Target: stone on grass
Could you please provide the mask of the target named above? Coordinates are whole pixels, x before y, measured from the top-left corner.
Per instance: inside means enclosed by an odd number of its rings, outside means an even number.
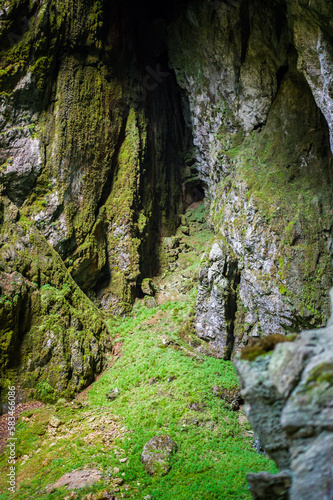
[[[55,416],[51,415],[48,422],[50,426],[54,428],[58,428],[62,423],[62,421]]]
[[[118,497],[114,497],[114,495],[105,490],[95,493],[90,493],[86,495],[81,499],[84,500],[116,500],[117,498]]]
[[[65,398],[59,398],[56,403],[56,405],[55,403],[56,408],[61,408],[67,405],[68,404]]]
[[[169,460],[172,454],[176,451],[177,447],[176,443],[172,440],[170,436],[166,435],[161,435],[153,438],[145,444],[143,450],[141,458],[145,468],[146,472],[151,476],[164,476],[169,472],[170,468]]]
[[[55,489],[63,487],[68,490],[72,490],[85,487],[90,486],[102,479],[102,474],[100,471],[93,469],[86,469],[82,470],[74,470],[71,472],[65,474],[61,477],[53,484],[47,487],[47,492],[50,493],[54,491]]]
[[[159,377],[153,377],[153,378],[149,380],[149,384],[152,385],[153,385],[159,382]]]
[[[111,389],[109,393],[107,395],[107,399],[109,399],[111,401],[115,400],[119,395],[119,389],[117,388],[113,389]]]
[[[157,307],[157,303],[154,297],[146,295],[144,298],[144,303],[147,308],[153,308]]]

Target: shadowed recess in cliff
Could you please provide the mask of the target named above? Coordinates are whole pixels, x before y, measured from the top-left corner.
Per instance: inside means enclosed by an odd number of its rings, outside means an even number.
[[[195,184],[189,187],[184,185],[186,161],[192,147],[192,137],[191,130],[183,115],[184,101],[186,104],[186,95],[177,83],[174,71],[169,66],[166,40],[167,34],[167,24],[187,2],[173,2],[167,5],[150,2],[127,2],[121,4],[122,15],[127,16],[128,35],[132,42],[134,62],[128,69],[132,83],[131,103],[137,109],[143,109],[145,119],[146,147],[141,149],[140,158],[141,169],[138,202],[135,219],[140,233],[140,225],[144,221],[145,227],[139,236],[141,241],[139,250],[141,278],[156,275],[160,268],[159,255],[161,238],[175,233],[180,221],[179,214],[183,213],[189,203],[188,194],[196,201],[203,199],[204,191],[197,176]]]

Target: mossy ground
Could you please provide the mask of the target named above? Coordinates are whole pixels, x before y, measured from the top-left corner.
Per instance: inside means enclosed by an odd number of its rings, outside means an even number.
[[[204,356],[184,341],[184,331],[193,313],[196,295],[196,285],[191,279],[197,275],[201,255],[212,235],[204,226],[198,233],[193,229],[203,217],[200,206],[196,214],[188,213],[190,236],[183,236],[191,247],[189,251],[179,256],[179,266],[174,272],[168,272],[155,284],[161,291],[157,295],[158,306],[152,309],[145,308],[142,300],[137,301],[131,314],[126,318],[110,319],[109,324],[115,341],[121,348],[121,355],[112,358],[110,367],[87,391],[82,408],[76,408],[71,403],[46,406],[42,409],[26,412],[17,425],[17,470],[18,488],[15,497],[19,500],[36,498],[45,499],[64,499],[69,493],[61,489],[46,494],[45,488],[66,473],[78,468],[91,467],[102,471],[105,479],[96,485],[79,491],[78,498],[84,498],[85,494],[102,490],[115,491],[114,477],[123,478],[124,483],[115,494],[120,498],[123,493],[128,498],[141,499],[148,495],[160,500],[250,498],[246,482],[246,473],[263,470],[276,471],[274,464],[262,455],[258,455],[253,447],[250,427],[242,412],[231,412],[228,404],[213,394],[212,387],[217,384],[226,389],[238,386],[236,373],[232,363]],[[147,475],[141,462],[141,455],[144,444],[157,434],[168,434],[177,443],[178,449],[171,459],[171,470],[165,477],[154,479]],[[12,498],[6,491],[7,456],[3,454],[0,460],[2,500]],[[51,414],[63,421],[56,432],[47,426]],[[107,394],[116,387],[120,394],[113,402],[107,399]],[[127,462],[119,462],[123,458],[127,458]],[[184,286],[179,287],[179,279]]]

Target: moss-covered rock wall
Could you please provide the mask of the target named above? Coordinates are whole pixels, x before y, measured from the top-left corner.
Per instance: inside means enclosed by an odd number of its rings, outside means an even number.
[[[60,257],[30,220],[21,214],[15,205],[2,195],[0,199],[0,338],[1,359],[0,372],[2,386],[6,385],[7,380],[16,380],[17,375],[21,386],[30,388],[39,387],[49,388],[49,397],[55,397],[63,394],[69,397],[90,383],[106,364],[106,353],[111,350],[112,345],[108,329],[99,311],[83,293],[71,277]]]
[[[157,273],[159,268],[159,241],[176,230],[184,204],[182,161],[190,146],[191,132],[184,120],[181,103],[182,93],[167,63],[166,46],[159,26],[154,26],[154,15],[140,16],[136,7],[125,2],[41,1],[17,0],[3,3],[0,9],[0,171],[1,193],[11,210],[19,210],[15,226],[2,225],[1,255],[3,260],[0,314],[3,319],[3,376],[8,377],[20,370],[31,385],[42,379],[61,392],[73,393],[86,385],[103,366],[105,346],[98,338],[107,336],[106,327],[96,307],[115,313],[126,313],[131,307],[143,279]],[[23,235],[29,243],[23,254],[16,242]],[[57,271],[43,270],[49,260],[56,262]],[[39,282],[28,270],[32,265],[36,274],[45,276]],[[7,245],[11,248],[12,267],[8,268]],[[19,285],[7,285],[14,272]],[[27,234],[21,227],[22,219],[29,229]],[[70,346],[75,347],[77,354],[70,353]],[[145,33],[150,33],[150,40],[145,40]],[[39,352],[45,353],[38,362]]]

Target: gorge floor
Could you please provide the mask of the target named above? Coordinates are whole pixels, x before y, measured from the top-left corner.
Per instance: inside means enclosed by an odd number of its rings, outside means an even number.
[[[13,495],[7,491],[7,453],[2,454],[0,464],[0,500],[14,498],[19,500],[46,499],[51,500],[121,498],[164,500],[243,499],[251,498],[246,481],[246,473],[264,470],[276,472],[276,467],[267,457],[258,454],[253,447],[253,434],[242,410],[232,412],[228,402],[215,396],[212,388],[217,385],[230,390],[239,384],[232,362],[207,356],[207,345],[194,336],[192,330],[196,297],[196,285],[201,256],[212,239],[212,233],[205,227],[203,205],[194,205],[187,213],[188,231],[182,225],[175,237],[166,240],[166,246],[180,248],[179,252],[171,252],[171,263],[166,259],[162,275],[154,279],[156,307],[146,307],[144,299],[137,300],[131,314],[125,318],[109,318],[109,324],[115,350],[110,359],[110,366],[92,386],[71,403],[61,400],[56,403],[23,412],[18,422],[16,452],[17,492]],[[141,461],[143,445],[155,435],[169,435],[177,444],[177,450],[171,458],[171,471],[163,477],[156,478],[148,476]],[[71,491],[53,486],[63,475],[78,470],[85,470],[93,474],[100,472],[100,481]],[[110,402],[106,395],[117,388],[119,395]]]

